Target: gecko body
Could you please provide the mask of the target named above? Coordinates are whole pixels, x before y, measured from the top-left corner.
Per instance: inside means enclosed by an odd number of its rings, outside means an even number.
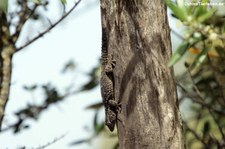
[[[117,117],[117,107],[118,107],[117,103],[115,99],[114,92],[114,79],[113,70],[115,66],[115,60],[114,60],[112,55],[108,53],[108,38],[106,33],[106,29],[103,28],[102,31],[102,46],[101,65],[101,80],[100,78],[101,94],[103,99],[103,103],[105,108],[105,125],[111,130],[109,131],[113,131],[116,123]]]

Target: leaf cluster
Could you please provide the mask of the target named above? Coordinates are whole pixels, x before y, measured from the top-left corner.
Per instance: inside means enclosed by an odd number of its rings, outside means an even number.
[[[194,4],[198,3],[198,5],[188,5],[188,3],[183,0],[177,0],[175,4],[169,0],[165,0],[166,4],[171,10],[173,14],[171,14],[182,23],[184,27],[184,35],[181,39],[183,40],[172,56],[168,63],[168,66],[172,66],[184,58],[184,66],[186,67],[186,71],[176,77],[178,89],[180,94],[179,99],[181,107],[187,107],[191,112],[183,111],[183,122],[185,133],[185,140],[188,148],[224,148],[225,146],[225,91],[225,36],[225,20],[224,15],[217,13],[218,7],[203,4],[210,4],[210,0],[203,0],[199,2],[195,1],[190,1]]]
[[[171,2],[170,0],[166,0],[165,2],[172,11],[174,17],[175,17],[184,25],[185,29],[185,34],[183,38],[183,41],[179,47],[178,47],[168,63],[168,66],[172,66],[180,60],[186,53],[190,52],[196,54],[195,59],[191,63],[193,69],[197,65],[202,63],[206,58],[207,54],[212,55],[218,55],[218,51],[216,51],[215,47],[222,47],[225,39],[224,35],[225,33],[225,28],[224,17],[220,15],[216,14],[217,8],[215,7],[209,7],[207,4],[211,2],[208,0],[202,0],[200,5],[197,6],[193,5],[189,6],[184,0],[178,0],[176,4]],[[198,2],[193,1],[193,4]],[[216,20],[213,18],[217,18]]]

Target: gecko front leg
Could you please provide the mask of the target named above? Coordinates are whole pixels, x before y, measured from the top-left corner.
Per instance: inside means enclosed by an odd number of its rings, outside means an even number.
[[[113,73],[113,70],[115,68],[116,62],[112,54],[111,54],[108,56],[108,62],[107,65],[105,66],[105,71],[106,73]],[[112,77],[114,77],[112,76]],[[113,75],[113,74],[112,74]],[[114,83],[114,82],[113,83]]]

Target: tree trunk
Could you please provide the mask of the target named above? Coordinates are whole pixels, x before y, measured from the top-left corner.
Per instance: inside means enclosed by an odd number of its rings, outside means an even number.
[[[170,36],[165,5],[163,0],[101,0],[102,26],[107,29],[108,40],[108,52],[114,55],[114,59],[116,60],[116,65],[114,70],[115,88],[115,98],[121,105],[121,109],[118,113],[118,132],[120,149],[183,149],[184,147],[181,121],[178,106],[175,83],[172,70],[166,66],[171,54],[171,49]]]
[[[6,15],[5,13],[0,11],[0,133],[3,119],[4,117],[6,104],[7,104],[9,96],[11,77],[12,59],[13,54],[15,50],[15,49],[9,38],[10,33],[9,32],[9,28],[6,17]]]

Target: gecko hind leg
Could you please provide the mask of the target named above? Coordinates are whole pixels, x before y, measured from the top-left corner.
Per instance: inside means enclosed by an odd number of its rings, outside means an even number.
[[[114,108],[115,108],[115,109],[117,113],[121,112],[121,104],[119,104],[114,100],[109,100],[109,105]]]

